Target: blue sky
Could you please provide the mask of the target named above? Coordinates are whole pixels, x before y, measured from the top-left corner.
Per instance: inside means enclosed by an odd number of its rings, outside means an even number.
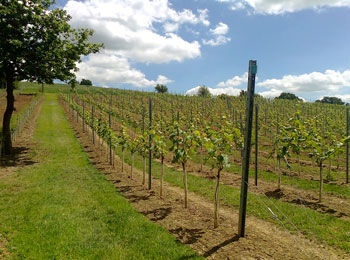
[[[96,30],[91,42],[105,42],[106,48],[101,53],[84,58],[77,77],[91,79],[95,85],[124,88],[153,90],[156,83],[165,83],[171,92],[194,94],[197,86],[204,85],[209,87],[213,94],[225,93],[236,94],[242,89],[246,89],[246,75],[249,59],[256,59],[258,63],[258,78],[256,91],[267,97],[277,96],[282,92],[291,92],[308,100],[314,100],[324,96],[337,96],[350,102],[350,0],[300,0],[296,1],[278,0],[156,0],[102,0],[70,1],[57,1],[57,6],[64,8],[73,16],[71,23],[73,27],[88,27]]]

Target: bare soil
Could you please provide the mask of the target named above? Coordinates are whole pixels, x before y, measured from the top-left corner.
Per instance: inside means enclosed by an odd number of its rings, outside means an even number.
[[[125,165],[124,172],[121,172],[121,161],[116,155],[113,167],[107,160],[106,147],[100,145],[98,139],[94,146],[91,141],[91,132],[87,131],[83,133],[80,121],[76,123],[76,117],[72,118],[71,113],[67,113],[77,137],[83,148],[96,168],[105,175],[107,179],[113,183],[118,191],[131,203],[136,210],[165,228],[175,236],[178,240],[194,249],[198,254],[210,259],[313,259],[348,259],[345,253],[321,244],[316,241],[310,241],[300,234],[292,234],[271,223],[249,216],[247,222],[246,237],[240,239],[237,235],[238,211],[221,205],[220,211],[219,228],[213,229],[213,203],[193,193],[189,192],[189,207],[184,209],[183,196],[183,190],[165,183],[163,197],[159,199],[159,179],[152,179],[152,190],[148,190],[142,183],[142,173],[134,168],[134,178],[130,179],[130,167]]]

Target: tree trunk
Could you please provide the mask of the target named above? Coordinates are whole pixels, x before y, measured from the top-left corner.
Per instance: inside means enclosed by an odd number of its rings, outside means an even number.
[[[162,157],[161,160],[161,169],[160,184],[160,197],[161,199],[163,194],[163,190],[164,174],[164,157]]]
[[[322,200],[322,197],[323,183],[322,166],[322,163],[320,163],[320,179],[319,194],[319,202],[323,201]]]
[[[214,206],[214,228],[217,228],[218,226],[218,221],[219,213],[218,215],[219,201],[219,193],[220,175],[221,170],[219,167],[216,179],[215,197]]]
[[[189,207],[188,206],[188,195],[187,180],[187,175],[185,163],[182,163],[183,169],[183,180],[184,184],[185,198],[185,208]]]
[[[12,151],[11,128],[10,130],[10,127],[11,117],[14,110],[14,97],[13,93],[14,85],[14,79],[12,75],[7,75],[7,104],[3,119],[3,133],[4,151],[5,155],[10,155]]]
[[[281,187],[281,167],[280,158],[279,156],[277,160],[278,162],[278,189],[282,188]]]

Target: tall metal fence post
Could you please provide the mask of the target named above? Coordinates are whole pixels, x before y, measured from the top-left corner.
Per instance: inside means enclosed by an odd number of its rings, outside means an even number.
[[[259,117],[259,107],[256,103],[255,110],[255,186],[259,185],[258,184],[258,141],[259,123],[258,124]]]
[[[349,181],[349,143],[346,143],[346,182],[348,185]],[[347,107],[346,112],[346,135],[349,136],[349,107]]]
[[[244,141],[244,146],[242,168],[242,179],[241,183],[240,204],[239,216],[238,231],[238,237],[245,237],[245,225],[246,219],[247,199],[248,185],[249,169],[249,165],[251,144],[252,124],[254,105],[255,80],[255,77],[257,72],[257,68],[256,61],[250,59],[249,63],[248,86],[247,92],[246,115],[246,119]]]
[[[149,133],[149,163],[148,167],[149,173],[148,171],[149,176],[148,181],[148,188],[151,189],[152,187],[152,136],[150,131]],[[152,126],[152,100],[150,97],[149,102],[149,129],[151,132]]]

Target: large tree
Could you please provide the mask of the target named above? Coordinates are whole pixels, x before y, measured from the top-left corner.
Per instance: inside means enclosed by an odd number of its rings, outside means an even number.
[[[77,62],[81,61],[81,55],[85,55],[98,52],[102,45],[89,43],[87,38],[94,33],[88,29],[72,29],[68,22],[71,18],[63,9],[56,9],[50,10],[50,6],[56,2],[52,0],[2,0],[0,3],[0,78],[6,79],[7,91],[7,104],[3,120],[3,134],[5,149],[5,154],[10,154],[12,147],[10,129],[10,122],[12,114],[14,110],[14,99],[13,90],[15,81],[25,80],[43,83],[52,83],[55,78],[66,82],[75,82],[75,73],[77,70]]]
[[[80,83],[80,85],[91,86],[92,86],[92,81],[88,79],[82,79]]]
[[[320,100],[316,100],[316,102],[331,104],[345,105],[344,104],[344,103],[340,98],[336,97],[326,97],[328,96],[324,97]]]
[[[210,97],[211,95],[210,91],[209,91],[208,87],[207,87],[203,85],[204,86],[200,86],[200,89],[199,87],[197,95],[201,97]]]
[[[296,94],[290,93],[282,92],[279,97],[276,98],[279,99],[284,99],[293,100],[302,101],[302,99],[301,99],[295,95]]]
[[[155,89],[157,92],[158,93],[167,93],[168,91],[168,89],[166,85],[161,84],[157,84],[155,88]]]

